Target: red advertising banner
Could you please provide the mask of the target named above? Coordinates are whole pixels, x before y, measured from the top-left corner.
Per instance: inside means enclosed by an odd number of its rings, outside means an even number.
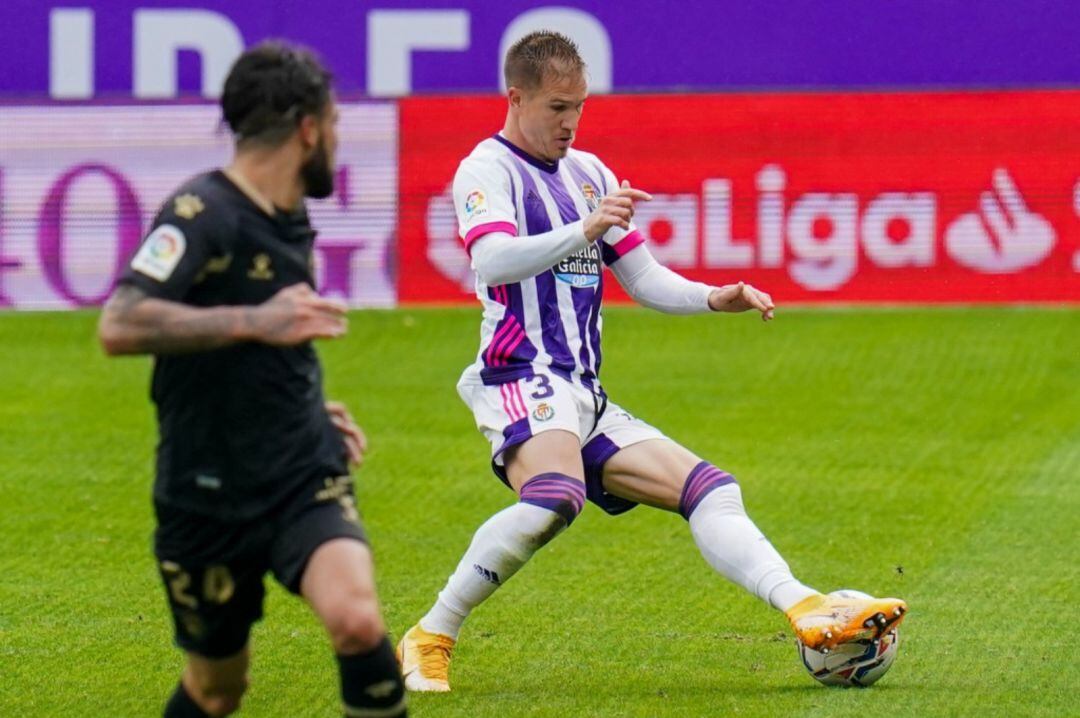
[[[777,300],[821,302],[1080,302],[1080,90],[958,93],[675,95],[590,98],[574,145],[597,154],[622,178],[654,194],[654,201],[639,206],[635,219],[658,259],[689,277],[714,284],[745,280],[770,292]],[[403,302],[455,302],[471,296],[472,274],[458,234],[449,187],[458,164],[479,141],[503,127],[505,99],[486,97],[404,98],[400,104],[400,243],[399,299]]]

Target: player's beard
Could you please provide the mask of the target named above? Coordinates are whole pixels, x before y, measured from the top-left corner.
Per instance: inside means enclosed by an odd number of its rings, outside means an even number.
[[[334,187],[334,177],[330,165],[330,159],[323,138],[321,137],[311,156],[300,168],[300,173],[305,189],[305,195],[310,198],[319,199],[326,198],[332,194]]]

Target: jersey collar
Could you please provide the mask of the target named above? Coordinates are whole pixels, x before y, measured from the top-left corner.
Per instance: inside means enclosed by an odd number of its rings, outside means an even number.
[[[505,146],[523,160],[540,170],[549,174],[553,174],[558,171],[559,161],[557,160],[553,163],[549,163],[533,156],[517,146],[510,141],[500,133],[495,133],[494,138]]]
[[[227,167],[220,169],[222,175],[238,190],[265,214],[272,218],[276,218],[277,214],[276,209],[269,199],[265,197],[241,174]]]

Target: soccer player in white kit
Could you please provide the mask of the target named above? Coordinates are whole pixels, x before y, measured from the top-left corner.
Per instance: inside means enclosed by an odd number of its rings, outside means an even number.
[[[907,605],[899,599],[855,599],[825,595],[802,584],[746,514],[738,485],[731,475],[715,467],[610,401],[599,380],[603,265],[639,304],[670,314],[758,311],[765,320],[773,318],[772,298],[744,283],[715,287],[687,280],[656,262],[632,222],[635,204],[651,197],[617,178],[596,156],[571,148],[587,93],[584,64],[571,40],[544,30],[527,35],[509,49],[504,66],[509,107],[503,131],[481,142],[460,165],[452,185],[460,232],[477,274],[476,292],[484,307],[480,352],[459,380],[458,389],[492,448],[492,466],[499,477],[518,494],[519,501],[485,521],[429,612],[403,637],[397,652],[409,690],[448,691],[450,655],[466,616],[514,574],[538,550],[571,524],[588,499],[610,514],[622,513],[640,503],[682,514],[704,558],[716,570],[785,614],[799,639],[812,648],[826,651],[848,641],[874,639],[900,623]]]

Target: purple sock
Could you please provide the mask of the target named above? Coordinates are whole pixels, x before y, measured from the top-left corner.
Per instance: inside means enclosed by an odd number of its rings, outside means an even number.
[[[522,487],[520,493],[520,502],[537,506],[551,510],[563,518],[569,526],[583,509],[586,493],[584,483],[561,473],[544,473],[529,479]]]
[[[679,513],[688,520],[698,505],[708,493],[719,487],[736,482],[735,478],[730,474],[719,469],[702,460],[689,474],[683,488],[679,503]]]

